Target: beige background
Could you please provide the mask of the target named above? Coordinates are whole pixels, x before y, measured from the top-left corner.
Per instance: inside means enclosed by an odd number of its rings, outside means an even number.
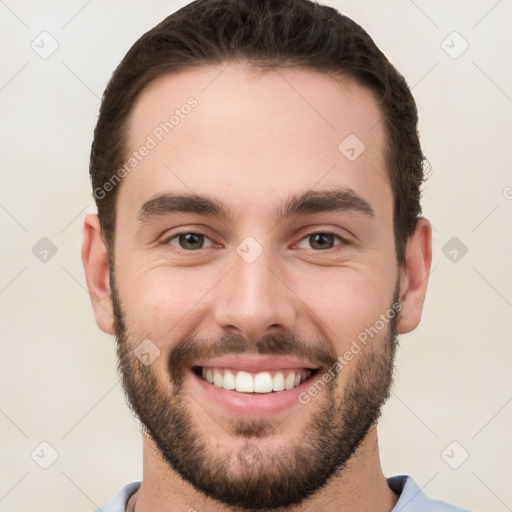
[[[94,209],[88,178],[88,156],[101,94],[114,67],[138,36],[186,2],[100,0],[1,0],[0,5],[0,66],[1,156],[0,216],[3,248],[0,265],[0,294],[2,337],[0,418],[1,446],[0,511],[86,511],[105,503],[122,485],[141,478],[141,446],[138,427],[124,403],[116,372],[114,341],[95,326],[79,254],[83,214]],[[512,0],[414,0],[327,2],[358,21],[402,72],[413,89],[420,111],[422,143],[433,170],[424,192],[424,212],[435,228],[433,271],[422,324],[415,333],[402,337],[393,396],[385,408],[381,424],[381,450],[385,474],[412,474],[427,494],[480,512],[512,510],[511,424],[512,416],[511,354],[512,280],[510,269],[512,204],[511,141],[512,105]],[[49,237],[58,252],[44,264],[31,250],[42,237]],[[46,30],[60,47],[45,60],[30,47],[32,41],[51,50],[52,40],[38,34]],[[446,245],[454,236],[469,249],[453,263],[454,246]],[[51,462],[51,449],[39,443],[48,441],[59,455],[47,470],[37,465]],[[458,57],[466,41],[470,47]]]

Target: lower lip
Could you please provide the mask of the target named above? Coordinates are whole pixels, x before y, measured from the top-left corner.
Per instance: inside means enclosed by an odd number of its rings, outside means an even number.
[[[220,406],[231,415],[246,417],[262,417],[274,415],[287,410],[295,405],[302,405],[299,401],[299,395],[310,387],[320,377],[319,372],[295,388],[278,392],[262,393],[244,393],[217,387],[201,378],[191,370],[189,371],[193,388],[206,395],[208,401],[211,401]]]

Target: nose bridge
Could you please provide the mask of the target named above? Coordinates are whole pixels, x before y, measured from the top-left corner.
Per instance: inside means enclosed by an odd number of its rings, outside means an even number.
[[[226,330],[236,330],[238,334],[242,334],[248,338],[257,339],[266,334],[270,327],[288,330],[292,328],[296,317],[293,295],[277,276],[279,274],[272,268],[277,268],[275,255],[269,249],[257,248],[253,240],[248,240],[245,245],[243,241],[233,256],[232,270],[228,275],[218,297],[215,315],[218,326]]]

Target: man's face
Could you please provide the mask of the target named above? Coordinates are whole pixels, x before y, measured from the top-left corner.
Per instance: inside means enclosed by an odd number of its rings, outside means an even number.
[[[298,69],[258,74],[246,65],[232,64],[228,67],[205,67],[155,80],[142,92],[129,120],[129,154],[152,138],[156,143],[119,185],[112,283],[118,350],[124,385],[131,403],[165,462],[197,489],[229,505],[255,509],[297,504],[321,487],[333,475],[342,470],[376,420],[390,386],[396,333],[396,303],[399,295],[399,273],[393,240],[393,199],[386,172],[381,114],[371,94],[351,81],[336,82],[323,74]],[[230,386],[228,368],[240,390],[245,385],[292,387],[299,381],[300,368],[313,370],[297,388],[254,393],[218,388]],[[198,104],[167,133],[154,130],[193,95]],[[202,379],[202,370],[218,371],[213,384]],[[174,196],[191,196],[178,201]]]

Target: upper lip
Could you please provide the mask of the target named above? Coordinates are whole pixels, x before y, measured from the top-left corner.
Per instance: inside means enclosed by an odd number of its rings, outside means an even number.
[[[232,368],[236,370],[256,373],[263,371],[270,371],[284,369],[301,369],[305,368],[316,369],[319,367],[310,363],[290,357],[266,356],[268,357],[241,355],[229,355],[206,360],[196,361],[191,366],[197,366],[215,368]]]

